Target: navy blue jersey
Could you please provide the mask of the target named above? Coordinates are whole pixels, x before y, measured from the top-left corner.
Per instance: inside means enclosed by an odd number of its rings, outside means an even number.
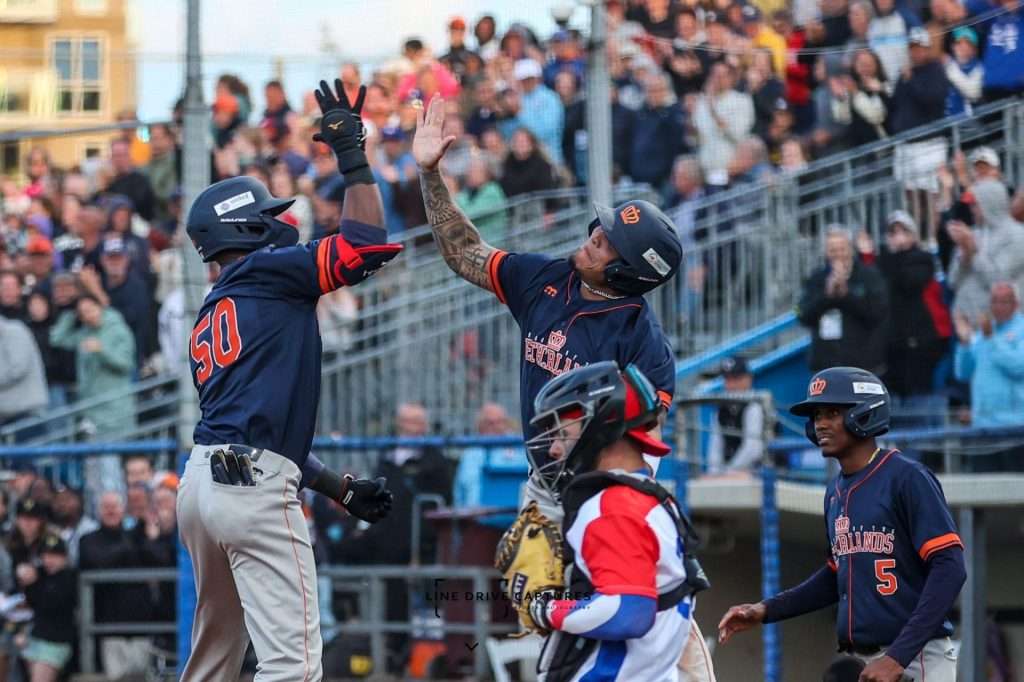
[[[837,633],[840,642],[866,646],[886,646],[894,642],[917,606],[927,577],[927,562],[934,553],[950,547],[963,547],[939,482],[927,468],[894,450],[878,454],[867,467],[849,476],[841,474],[825,493],[826,528],[831,557],[827,563],[836,574],[839,595]],[[932,638],[952,635],[952,624],[946,619]]]
[[[670,346],[660,325],[643,297],[636,296],[613,300],[595,301],[584,299],[580,291],[580,281],[569,261],[540,255],[507,253],[499,250],[492,254],[488,264],[492,287],[500,301],[508,306],[523,334],[521,357],[520,398],[524,434],[527,439],[533,435],[528,423],[533,415],[533,401],[542,386],[553,377],[575,368],[599,361],[615,361],[623,367],[632,362],[651,381],[666,407],[670,403],[675,383],[675,362]]]
[[[383,230],[355,223],[343,224],[344,237],[337,235],[298,246],[282,248],[266,247],[226,266],[204,302],[190,338],[190,361],[193,379],[199,393],[200,420],[194,431],[194,443],[202,445],[236,443],[272,450],[296,462],[300,469],[308,456],[317,417],[321,377],[321,342],[315,307],[320,296],[346,284],[356,284],[343,278],[345,260],[353,257],[353,245],[376,244],[386,236]]]

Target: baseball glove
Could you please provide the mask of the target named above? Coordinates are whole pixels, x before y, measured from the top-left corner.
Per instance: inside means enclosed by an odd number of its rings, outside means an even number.
[[[562,533],[558,526],[539,511],[535,502],[531,502],[520,514],[498,543],[495,559],[495,566],[504,576],[506,594],[519,615],[520,622],[528,631],[546,634],[548,630],[530,616],[530,601],[548,590],[559,591],[563,589],[564,554]]]

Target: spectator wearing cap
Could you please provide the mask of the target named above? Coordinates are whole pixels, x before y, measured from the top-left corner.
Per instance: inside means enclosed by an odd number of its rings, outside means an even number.
[[[561,145],[564,122],[564,113],[563,106],[557,94],[543,84],[541,65],[534,59],[527,58],[516,61],[514,74],[521,91],[521,110],[518,115],[520,123],[532,132],[548,156],[557,164],[562,164],[562,152]]]
[[[181,154],[175,134],[168,124],[155,124],[150,127],[150,160],[142,171],[149,180],[157,200],[155,215],[155,221],[163,221],[170,217],[169,205],[181,184]]]
[[[889,120],[891,131],[896,134],[939,120],[944,116],[946,100],[949,88],[949,83],[942,65],[932,57],[930,49],[930,37],[927,30],[922,27],[915,27],[909,32],[910,56],[909,67],[904,70],[895,86],[892,98],[892,114]]]
[[[693,124],[696,129],[698,138],[698,155],[708,183],[718,185],[724,185],[728,182],[727,166],[735,151],[735,146],[752,132],[755,121],[754,105],[750,95],[735,90],[735,77],[733,68],[723,61],[712,65],[703,95],[699,96],[693,112]]]
[[[877,265],[887,284],[891,312],[887,325],[887,354],[885,381],[890,393],[904,401],[904,407],[933,393],[935,370],[945,351],[948,338],[949,317],[938,290],[933,256],[920,247],[919,231],[915,221],[906,211],[896,210],[888,216],[884,244],[877,256]]]
[[[25,250],[28,257],[28,267],[26,275],[26,283],[30,285],[32,289],[48,295],[52,287],[51,279],[53,274],[54,264],[53,246],[51,240],[40,234],[35,234],[28,239]]]
[[[1024,11],[1017,0],[1001,0],[998,4],[999,10],[988,29],[983,57],[984,70],[983,85],[983,98],[988,102],[1016,95],[1024,91],[1024,44],[1021,40],[1021,36],[1024,32]]]
[[[784,76],[786,72],[787,48],[786,40],[769,25],[763,19],[762,11],[753,5],[748,5],[742,8],[744,33],[749,40],[753,49],[768,49],[772,57],[772,63],[776,75],[780,77]]]
[[[577,84],[581,84],[585,81],[586,73],[586,62],[584,58],[577,38],[572,32],[563,29],[556,32],[550,40],[551,59],[543,68],[543,79],[546,86],[554,90],[556,89],[556,77],[561,73],[566,72],[571,74],[575,79]]]
[[[852,235],[840,226],[832,226],[827,230],[825,242],[825,265],[814,272],[806,279],[797,309],[797,316],[802,325],[809,328],[811,335],[809,365],[812,372],[835,366],[856,366],[880,374],[884,361],[884,353],[877,330],[888,314],[888,300],[885,281],[875,267],[855,258]]]
[[[132,202],[136,211],[147,222],[152,221],[156,214],[157,198],[149,179],[137,169],[131,157],[130,145],[122,139],[115,139],[111,144],[110,150],[111,160],[114,176],[107,188],[109,193],[126,195]]]
[[[100,249],[101,260],[104,252],[107,237],[116,237],[120,239],[125,252],[129,259],[133,272],[144,279],[150,284],[151,265],[149,253],[149,241],[132,232],[132,225],[134,209],[131,200],[127,197],[120,195],[109,195],[105,203],[108,212],[107,231]]]
[[[463,186],[455,198],[456,203],[473,222],[487,243],[496,244],[503,244],[507,223],[507,216],[505,211],[506,197],[499,183],[492,178],[487,158],[478,153],[471,157]]]
[[[850,146],[849,133],[853,118],[852,107],[852,96],[853,82],[842,63],[841,56],[834,54],[827,54],[817,63],[817,71],[820,75],[821,84],[815,89],[813,96],[815,108],[814,128],[810,136],[816,155],[822,156],[842,151]]]
[[[449,50],[441,57],[441,61],[464,85],[467,72],[479,71],[476,65],[481,62],[481,58],[474,52],[467,47],[465,42],[467,27],[465,19],[457,15],[448,22]]]
[[[47,506],[29,497],[23,497],[16,502],[14,523],[7,540],[6,545],[12,566],[35,563],[39,558],[39,552],[46,534],[50,510]]]
[[[741,472],[748,472],[760,463],[764,455],[764,408],[758,400],[726,399],[719,403],[716,416],[712,423],[708,451],[708,473],[714,475]],[[753,387],[753,376],[745,359],[735,355],[723,361],[721,370],[725,393],[732,394],[750,392]]]
[[[908,66],[908,41],[910,26],[904,17],[897,9],[895,0],[874,0],[876,12],[869,25],[868,36],[869,47],[880,57],[887,80],[895,80]],[[930,40],[923,47],[930,48]],[[928,32],[922,28],[926,37]]]
[[[31,330],[23,321],[0,316],[0,425],[34,416],[48,405],[48,398],[44,364]],[[26,437],[32,434],[21,434]]]
[[[978,36],[972,27],[959,27],[952,31],[952,58],[945,56],[944,61],[945,72],[950,85],[946,101],[945,114],[949,116],[966,113],[970,114],[973,106],[981,100],[984,77],[984,66],[978,58]]]
[[[685,128],[684,113],[677,101],[668,76],[661,72],[649,75],[646,81],[644,105],[633,114],[631,125],[630,154],[628,164],[628,173],[633,180],[649,184],[656,189],[661,189],[670,176],[674,158],[684,151],[684,132]]]
[[[39,565],[24,563],[17,566],[16,571],[18,582],[33,613],[31,634],[21,655],[28,663],[32,682],[56,681],[71,660],[76,633],[75,619],[68,616],[77,608],[78,585],[76,573],[70,563],[66,544],[58,535],[48,534],[42,541]]]
[[[109,438],[134,428],[135,422],[134,396],[128,392],[136,366],[137,358],[134,338],[120,313],[89,294],[83,294],[77,301],[75,313],[65,312],[58,319],[51,331],[51,343],[56,347],[74,351],[76,355],[77,397],[84,400],[115,394],[121,396],[84,411],[87,432]],[[116,476],[120,478],[119,461],[116,457]]]
[[[961,221],[952,220],[947,223],[947,230],[956,247],[949,271],[948,280],[955,293],[953,311],[973,321],[987,311],[990,287],[996,282],[1007,281],[1024,286],[1024,226],[1009,215],[1009,194],[1005,186],[996,179],[988,178],[974,184],[971,188],[973,198],[974,226],[970,227]]]
[[[126,244],[122,238],[111,234],[104,239],[101,260],[101,265],[103,276],[104,290],[109,299],[106,303],[119,313],[133,334],[137,359],[136,368],[140,368],[146,358],[155,351],[150,325],[152,316],[152,295],[144,279],[135,272],[130,260]]]
[[[962,183],[966,186],[985,180],[994,180],[1002,182],[1001,165],[999,156],[994,149],[988,146],[980,146],[971,151],[967,158],[972,176],[970,180]]]

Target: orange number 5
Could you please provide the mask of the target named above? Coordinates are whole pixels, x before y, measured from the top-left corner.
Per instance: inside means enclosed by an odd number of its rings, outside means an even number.
[[[895,567],[896,563],[895,559],[880,559],[875,561],[875,576],[880,581],[876,586],[878,593],[884,596],[888,596],[893,594],[897,591],[898,587],[897,577],[891,572]]]
[[[191,336],[190,351],[192,359],[196,364],[196,379],[199,384],[205,383],[212,373],[214,365],[223,368],[233,363],[239,356],[242,349],[242,343],[238,328],[237,313],[234,301],[230,298],[224,298],[217,303],[212,313],[207,313],[197,323]],[[207,330],[212,328],[211,339],[202,338]]]

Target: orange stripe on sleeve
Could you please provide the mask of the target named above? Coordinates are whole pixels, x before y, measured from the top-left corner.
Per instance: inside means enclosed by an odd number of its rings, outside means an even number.
[[[827,558],[826,564],[831,571],[837,573],[838,569],[837,565],[833,559],[829,558],[828,560]]]
[[[507,252],[500,250],[495,250],[488,259],[487,268],[490,280],[491,286],[498,300],[503,304],[508,304],[498,275],[498,269],[500,264],[507,255]]]
[[[928,560],[932,554],[943,549],[954,546],[964,547],[958,533],[948,533],[934,538],[924,543],[919,550],[919,554],[924,561]]]
[[[317,247],[317,260],[319,284],[322,293],[325,294],[333,290],[331,284],[330,273],[328,265],[331,238],[327,238],[320,241]]]
[[[672,396],[668,393],[666,391],[658,390],[657,393],[658,398],[662,404],[666,409],[670,407],[672,400]]]

